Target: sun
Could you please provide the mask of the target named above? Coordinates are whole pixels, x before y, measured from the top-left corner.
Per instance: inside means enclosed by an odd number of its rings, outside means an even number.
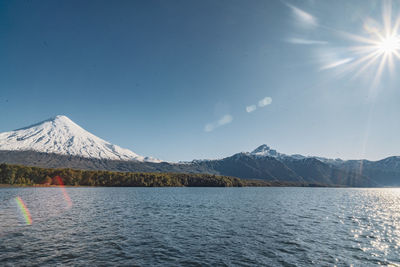
[[[382,53],[392,55],[398,53],[398,52],[400,49],[400,40],[399,36],[395,35],[391,36],[384,38],[377,44],[377,50]]]
[[[385,1],[382,10],[382,23],[378,23],[374,20],[370,18],[365,20],[364,28],[367,34],[368,35],[358,35],[347,33],[343,34],[359,44],[358,45],[349,47],[350,61],[343,69],[344,72],[351,72],[355,71],[354,77],[356,77],[368,69],[373,70],[372,74],[373,80],[372,87],[374,87],[378,84],[385,69],[388,69],[392,75],[394,74],[395,62],[400,60],[400,37],[399,33],[400,27],[400,16],[393,18],[392,15],[391,1]]]

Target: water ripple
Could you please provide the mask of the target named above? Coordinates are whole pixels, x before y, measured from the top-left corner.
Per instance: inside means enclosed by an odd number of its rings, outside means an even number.
[[[400,265],[399,249],[400,240],[400,189],[338,189],[316,188],[66,188],[73,203],[72,208],[66,205],[63,193],[57,188],[1,188],[0,193],[0,265],[32,265],[51,266],[55,265],[140,266],[300,266],[320,265],[337,266]],[[18,196],[23,199],[30,211],[34,222],[27,226],[14,200]]]

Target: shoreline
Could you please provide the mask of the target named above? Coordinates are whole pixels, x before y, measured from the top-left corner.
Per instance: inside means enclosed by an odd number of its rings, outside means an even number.
[[[53,188],[51,187],[58,188],[63,188],[68,187],[75,188],[82,187],[102,187],[100,186],[94,186],[76,185],[77,186],[71,185],[42,185],[38,184],[32,185],[23,185],[13,184],[15,185],[7,184],[0,184],[0,188]]]
[[[285,187],[295,187],[302,188],[306,187],[311,188],[370,188],[368,187],[346,187],[340,186],[318,185],[319,186],[313,185],[287,185],[289,184],[283,185],[279,185],[273,184],[269,185],[243,186],[105,186],[73,185],[39,185],[41,184],[35,185],[22,185],[0,184],[0,189],[3,188],[136,188],[134,187],[141,188],[193,188],[197,187],[206,188],[243,188],[266,187],[274,187],[278,188]],[[381,187],[376,187],[379,188]]]

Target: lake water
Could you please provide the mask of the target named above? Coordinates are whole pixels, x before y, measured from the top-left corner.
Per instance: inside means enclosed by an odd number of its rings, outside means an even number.
[[[400,264],[400,189],[345,189],[323,188],[64,188],[0,188],[0,265],[75,265],[200,266],[233,266],[308,266],[312,265],[337,266],[350,265],[359,266]],[[15,200],[19,196],[30,212],[32,224],[24,218],[22,208]]]

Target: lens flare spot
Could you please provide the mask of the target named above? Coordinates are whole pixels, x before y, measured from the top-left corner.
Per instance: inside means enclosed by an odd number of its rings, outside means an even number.
[[[23,201],[20,197],[15,197],[16,201],[19,208],[24,217],[25,221],[27,225],[31,225],[33,221],[30,213],[28,209]]]
[[[70,208],[72,207],[72,201],[67,192],[65,188],[65,186],[61,177],[57,176],[53,178],[58,186],[59,186],[63,194],[65,200],[67,204],[67,207]]]

